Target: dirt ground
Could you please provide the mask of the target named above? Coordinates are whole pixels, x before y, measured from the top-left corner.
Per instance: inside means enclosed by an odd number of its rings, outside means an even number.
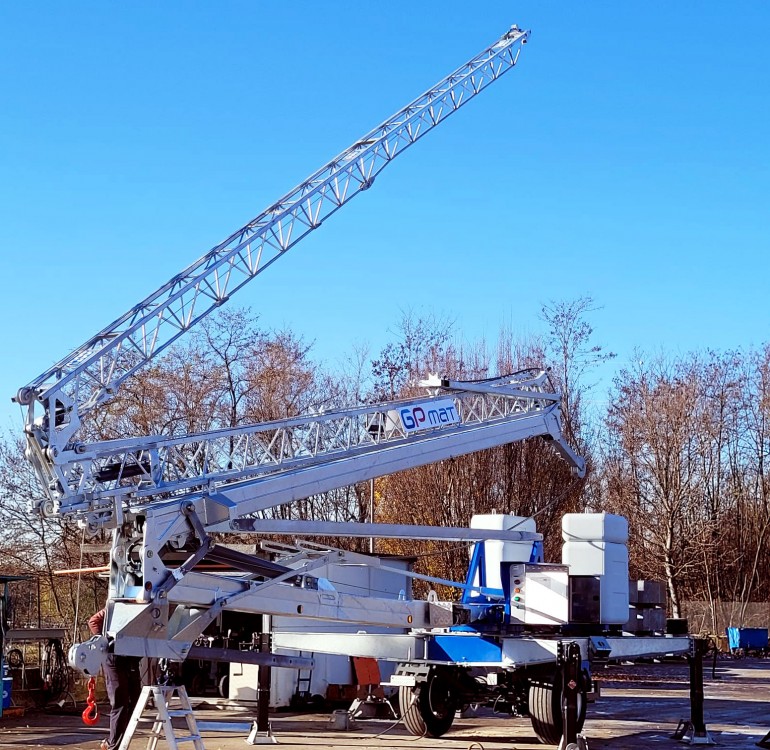
[[[601,670],[602,694],[598,702],[590,706],[584,732],[591,750],[605,748],[636,749],[679,745],[671,736],[680,719],[689,717],[689,687],[686,663],[613,666]],[[440,739],[418,738],[408,734],[401,725],[383,719],[359,721],[352,731],[333,730],[330,714],[292,714],[276,713],[271,716],[272,731],[279,744],[290,749],[322,747],[340,750],[355,748],[406,748],[456,750],[531,750],[545,747],[535,739],[528,719],[512,719],[483,710],[476,717],[457,719],[449,733]],[[718,661],[714,680],[710,664],[705,665],[706,722],[710,733],[720,748],[751,748],[770,731],[770,660],[745,659]],[[85,727],[80,718],[81,705],[78,712],[37,711],[21,717],[0,718],[0,748],[24,748],[96,750],[105,733],[106,717],[94,728]],[[194,702],[206,750],[232,750],[244,748],[252,716],[249,712],[207,701]],[[130,747],[146,747],[139,735]],[[214,731],[215,727],[226,727],[228,731]]]

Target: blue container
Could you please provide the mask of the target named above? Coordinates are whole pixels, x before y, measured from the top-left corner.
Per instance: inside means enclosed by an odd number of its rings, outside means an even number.
[[[9,708],[11,705],[12,677],[2,677],[2,708],[5,709]]]
[[[768,633],[768,629],[758,628],[742,628],[730,627],[726,629],[730,649],[758,650],[767,649],[769,640]]]

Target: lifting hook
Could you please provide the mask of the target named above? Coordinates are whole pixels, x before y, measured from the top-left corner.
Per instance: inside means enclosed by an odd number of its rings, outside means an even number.
[[[89,726],[93,726],[97,724],[99,716],[98,706],[95,695],[96,680],[95,677],[90,677],[87,687],[88,687],[88,693],[86,701],[87,706],[82,713],[82,719],[85,724]]]

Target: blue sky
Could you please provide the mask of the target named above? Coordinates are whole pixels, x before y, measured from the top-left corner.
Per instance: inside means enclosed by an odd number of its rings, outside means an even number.
[[[315,355],[333,366],[359,342],[381,347],[404,308],[452,315],[463,338],[494,337],[503,323],[524,336],[543,329],[537,315],[542,303],[591,295],[602,308],[591,316],[597,341],[619,354],[613,367],[622,365],[635,350],[672,352],[758,346],[767,340],[770,165],[770,59],[767,46],[770,4],[762,2],[547,2],[426,2],[403,5],[369,2],[73,2],[4,3],[0,8],[0,249],[3,267],[0,391],[0,429],[22,423],[10,398],[16,390],[167,280],[363,134],[504,33],[513,22],[533,32],[516,68],[388,167],[371,190],[358,198],[233,299],[259,313],[264,327],[289,327],[315,343]]]

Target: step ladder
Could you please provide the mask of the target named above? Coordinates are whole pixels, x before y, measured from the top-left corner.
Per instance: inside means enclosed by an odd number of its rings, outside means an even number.
[[[311,686],[313,670],[311,668],[306,670],[300,669],[297,670],[297,680],[295,696],[297,701],[301,706],[305,706],[309,705],[311,696]],[[298,656],[302,657],[304,652],[300,651]],[[310,658],[313,658],[314,655],[311,651]]]
[[[140,723],[153,723],[148,740],[147,750],[156,750],[159,741],[165,738],[169,750],[179,750],[180,743],[191,743],[195,750],[205,750],[185,687],[172,685],[164,686],[143,686],[139,699],[130,719],[124,736],[117,750],[128,750]],[[173,727],[172,719],[185,718],[187,733],[181,736],[174,734],[181,729]],[[155,717],[143,717],[143,713],[151,698],[156,711]]]

